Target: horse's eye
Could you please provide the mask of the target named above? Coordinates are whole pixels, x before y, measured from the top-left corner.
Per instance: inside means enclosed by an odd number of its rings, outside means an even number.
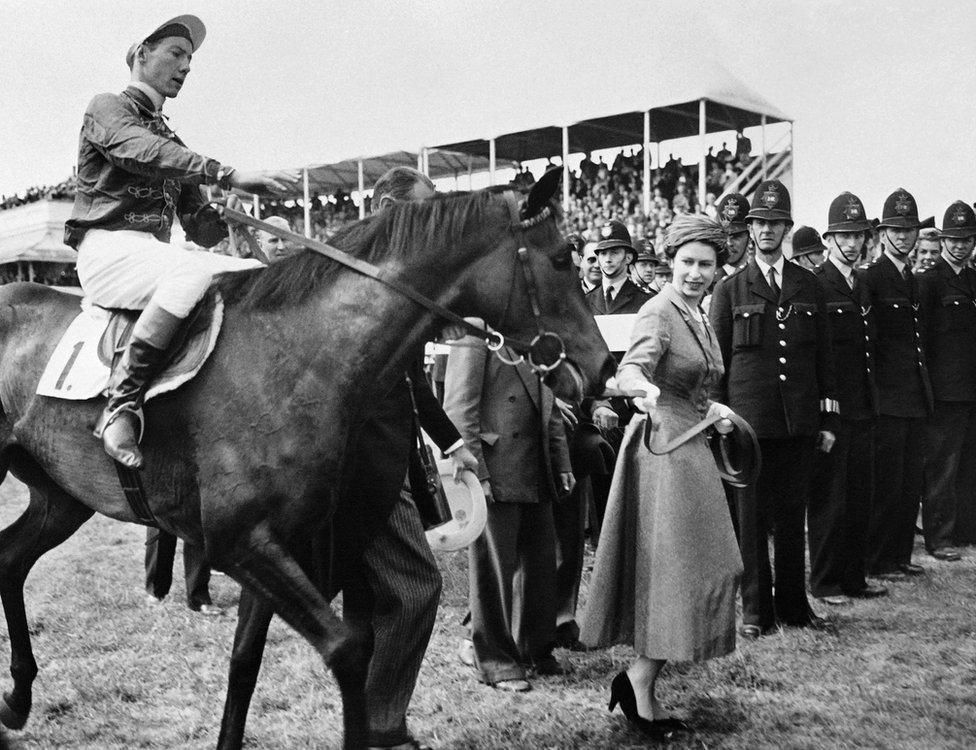
[[[571,247],[568,243],[560,249],[560,250],[550,257],[552,265],[557,269],[563,269],[567,267],[572,263]]]

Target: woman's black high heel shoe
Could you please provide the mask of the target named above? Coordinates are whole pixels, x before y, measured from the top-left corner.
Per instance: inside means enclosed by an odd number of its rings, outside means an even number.
[[[618,704],[629,723],[646,735],[661,740],[669,739],[676,731],[690,731],[689,727],[682,721],[672,718],[652,721],[640,716],[637,707],[636,696],[626,671],[616,674],[611,683],[610,696],[608,710],[612,712]]]

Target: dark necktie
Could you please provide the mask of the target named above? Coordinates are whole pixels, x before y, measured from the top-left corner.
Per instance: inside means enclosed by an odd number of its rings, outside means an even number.
[[[771,267],[768,273],[768,281],[770,288],[778,301],[780,294],[780,288],[777,284],[775,278],[775,269]]]
[[[613,301],[613,287],[608,287],[605,293],[605,298],[606,306],[608,311],[611,306]]]
[[[915,294],[914,277],[907,263],[903,268],[902,274],[905,280],[908,290],[908,295],[911,300],[914,301],[916,295]]]

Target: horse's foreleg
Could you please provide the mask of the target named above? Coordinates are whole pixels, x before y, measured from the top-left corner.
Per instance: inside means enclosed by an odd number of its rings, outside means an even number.
[[[25,580],[34,563],[46,552],[64,542],[92,515],[92,511],[52,484],[31,488],[28,508],[13,524],[0,532],[0,593],[10,639],[11,659],[10,671],[13,679],[13,690],[4,693],[0,706],[0,723],[12,729],[21,729],[28,719],[32,702],[32,684],[38,672],[32,649],[26,614],[23,590]]]
[[[251,530],[244,541],[237,544],[233,560],[229,560],[227,568],[244,587],[249,587],[268,601],[275,612],[309,642],[321,656],[336,678],[343,700],[345,748],[357,750],[366,746],[366,710],[364,689],[367,661],[360,642],[334,613],[323,596],[313,584],[292,555],[274,537],[265,523]],[[212,548],[220,549],[219,543]]]
[[[221,750],[237,750],[242,747],[249,704],[255,687],[262,660],[268,630],[273,614],[271,606],[268,602],[244,588],[238,606],[238,621],[230,665],[226,700],[217,747]]]

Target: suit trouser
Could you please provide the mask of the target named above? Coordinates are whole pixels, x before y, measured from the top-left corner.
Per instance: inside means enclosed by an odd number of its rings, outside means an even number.
[[[172,574],[177,540],[176,536],[156,528],[147,528],[145,560],[146,580],[146,591],[158,599],[164,599],[172,586]],[[204,550],[197,546],[184,542],[183,548],[184,571],[188,607],[197,611],[204,604],[213,604],[209,591],[210,567]]]
[[[744,571],[742,581],[743,623],[769,629],[778,622],[789,625],[802,625],[808,622],[812,612],[806,595],[804,522],[815,455],[815,439],[812,435],[780,439],[759,439],[762,455],[762,468],[756,483],[738,492],[740,542]],[[774,579],[769,557],[768,537],[771,532],[774,538],[775,572],[775,598],[773,593]]]
[[[525,679],[527,667],[551,654],[555,629],[555,534],[552,503],[548,502],[526,503],[493,503],[488,504],[488,517],[484,534],[469,546],[469,602],[471,614],[471,634],[480,681],[490,684],[513,679]]]
[[[343,615],[346,622],[365,635],[372,648],[365,688],[368,722],[368,743],[376,747],[400,744],[411,739],[406,724],[406,714],[433,629],[442,585],[441,576],[429,545],[426,540],[418,511],[407,491],[401,491],[385,524],[377,530],[366,545],[360,562],[362,566],[358,574],[349,567],[343,587]]]
[[[925,442],[924,487],[922,511],[923,529],[926,547],[930,552],[953,544],[954,540],[958,501],[957,488],[958,472],[967,431],[976,416],[976,403],[935,401],[933,414],[926,425]]]
[[[914,544],[914,533],[923,482],[922,475],[924,465],[925,419],[881,415],[877,420],[874,457],[875,483],[867,541],[867,567],[869,573],[880,574],[895,571],[898,565],[910,563]]]
[[[817,597],[831,596],[844,593],[855,594],[865,588],[865,541],[870,517],[873,483],[874,420],[840,420],[835,435],[836,441],[829,453],[817,451],[812,489],[808,512],[811,593]]]
[[[976,544],[976,415],[967,427],[966,434],[961,451],[962,459],[958,468],[956,489],[957,495],[957,511],[953,537],[954,544]]]
[[[554,505],[553,511],[556,539],[556,626],[575,622],[584,555],[586,518],[591,490],[588,476],[578,482],[571,493]]]

